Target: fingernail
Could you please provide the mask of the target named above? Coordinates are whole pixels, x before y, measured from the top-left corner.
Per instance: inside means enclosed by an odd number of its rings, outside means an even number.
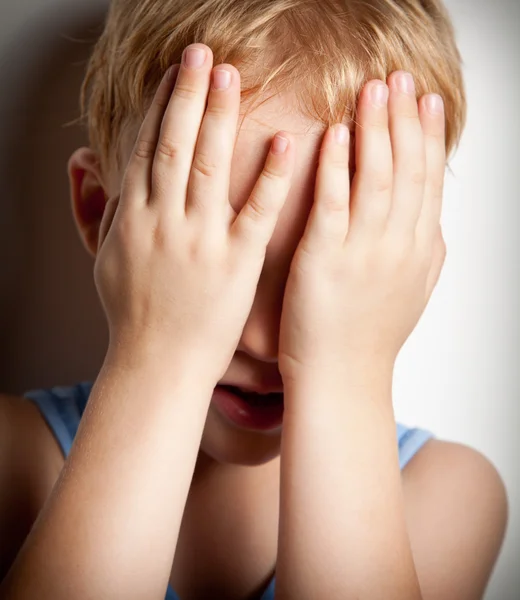
[[[347,142],[349,137],[349,131],[347,127],[343,124],[336,124],[334,130],[335,128],[335,138],[336,142],[340,145],[346,145]]]
[[[272,146],[272,150],[273,154],[283,154],[287,148],[288,144],[288,139],[287,139],[278,135],[276,135],[273,142]]]
[[[381,83],[376,85],[372,86],[371,93],[371,97],[373,104],[377,107],[382,107],[387,103],[389,93],[387,85]]]
[[[213,89],[220,90],[224,90],[229,88],[231,81],[231,73],[228,71],[223,69],[213,70]]]
[[[196,47],[188,47],[184,52],[183,59],[186,67],[195,69],[200,68],[204,64],[206,55],[206,50]]]
[[[426,98],[426,103],[428,111],[432,114],[435,115],[439,114],[443,112],[443,101],[441,96],[437,94],[429,94]]]
[[[403,72],[398,75],[397,80],[398,87],[400,91],[404,93],[411,94],[415,92],[415,87],[413,78],[411,74],[406,72]]]

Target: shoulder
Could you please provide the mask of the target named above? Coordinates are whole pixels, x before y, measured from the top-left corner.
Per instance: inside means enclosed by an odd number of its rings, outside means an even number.
[[[424,600],[442,599],[475,600],[482,597],[501,547],[507,525],[508,513],[507,493],[503,482],[495,466],[480,452],[462,444],[432,439],[412,458],[403,471],[403,485],[408,529],[415,562]]]
[[[51,491],[64,463],[64,459],[59,447],[36,406],[26,398],[7,394],[0,394],[0,576],[0,581],[22,544],[40,510]]]

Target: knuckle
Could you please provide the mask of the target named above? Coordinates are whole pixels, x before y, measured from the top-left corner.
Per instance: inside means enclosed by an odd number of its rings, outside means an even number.
[[[425,172],[420,170],[412,170],[411,175],[410,173],[410,178],[413,184],[416,185],[421,186],[425,184]]]
[[[444,129],[439,129],[431,130],[431,128],[425,136],[426,137],[432,140],[434,144],[438,145],[441,150],[445,149],[446,135]]]
[[[152,228],[151,237],[154,246],[160,249],[163,249],[169,246],[170,242],[170,233],[168,225],[164,219],[157,219]]]
[[[379,174],[373,178],[372,183],[372,188],[374,192],[379,193],[387,192],[391,191],[392,187],[392,178],[383,174]]]
[[[181,154],[181,144],[165,137],[161,137],[158,141],[156,151],[159,156],[170,159],[174,159]]]
[[[387,134],[389,130],[388,124],[388,120],[379,118],[374,118],[369,121],[367,125],[370,129],[378,134],[382,133]]]
[[[349,163],[345,156],[346,155],[341,156],[334,153],[330,158],[329,161],[330,166],[335,170],[344,171],[349,171]]]
[[[252,194],[248,202],[248,209],[249,215],[252,219],[256,221],[260,221],[264,219],[267,211],[265,205],[261,201],[257,194]]]
[[[348,196],[346,199],[345,197],[341,198],[337,193],[328,192],[320,200],[320,202],[326,211],[333,212],[344,212],[348,207]]]
[[[438,249],[439,255],[439,260],[440,264],[443,264],[445,261],[447,254],[446,244],[440,244],[439,251]]]
[[[138,230],[138,220],[132,212],[128,211],[124,211],[118,215],[118,217],[113,224],[113,226],[118,237],[122,241],[125,246],[134,246],[140,238]]]
[[[418,242],[418,267],[420,271],[428,271],[431,265],[434,253],[434,245],[427,240],[423,242]]]
[[[282,173],[281,173],[275,169],[272,165],[266,165],[263,170],[262,175],[266,180],[273,181],[279,181],[282,175]]]
[[[411,256],[413,255],[413,240],[403,235],[394,235],[389,236],[382,253],[382,260],[385,266],[392,268],[399,268],[409,261]]]
[[[429,271],[432,267],[432,266],[444,264],[447,252],[446,245],[442,237],[438,235],[435,239],[430,241],[425,245],[419,258],[419,269],[423,271]]]
[[[134,147],[134,153],[136,157],[143,159],[148,160],[154,156],[156,148],[155,142],[148,140],[142,139],[138,139]]]
[[[393,179],[391,173],[375,168],[370,168],[363,172],[364,179],[368,182],[368,186],[372,191],[377,193],[390,191],[392,189]]]
[[[444,237],[443,237],[441,229],[439,227],[437,238],[437,244],[441,255],[445,257],[447,253],[447,246]]]
[[[426,171],[423,163],[415,161],[409,164],[406,170],[408,174],[408,177],[411,182],[416,185],[424,185],[426,182]]]
[[[410,121],[415,122],[419,125],[419,116],[418,107],[416,101],[409,101],[406,97],[406,101],[401,103],[398,107],[397,111],[398,117]]]
[[[205,115],[210,118],[222,119],[223,117],[227,117],[229,110],[228,106],[225,104],[218,104],[214,102],[209,104],[208,105]]]
[[[183,84],[178,83],[175,88],[173,92],[174,96],[184,100],[191,101],[196,98],[198,94],[198,90],[193,87]]]
[[[215,161],[210,159],[205,154],[197,153],[194,158],[192,165],[192,168],[194,172],[204,176],[205,177],[215,177],[219,169],[219,165]]]

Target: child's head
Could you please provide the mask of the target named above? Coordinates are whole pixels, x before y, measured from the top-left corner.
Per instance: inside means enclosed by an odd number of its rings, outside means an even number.
[[[297,162],[292,187],[269,247],[254,303],[236,353],[222,382],[249,386],[277,376],[277,343],[284,288],[292,256],[303,232],[313,199],[314,181],[322,135],[328,126],[336,122],[355,123],[357,96],[366,81],[376,78],[384,80],[396,69],[413,73],[418,97],[429,92],[438,92],[445,101],[447,155],[455,148],[464,127],[466,108],[460,57],[455,43],[453,29],[441,0],[112,0],[105,27],[90,60],[82,91],[82,106],[90,137],[90,147],[77,150],[68,162],[74,215],[85,246],[95,255],[98,231],[106,199],[118,193],[123,173],[143,116],[163,74],[169,66],[180,61],[185,46],[193,42],[205,43],[213,50],[214,64],[231,63],[239,69],[242,83],[242,118],[239,124],[231,174],[230,201],[237,212],[244,205],[260,173],[274,132],[284,128],[297,136]],[[232,428],[210,407],[201,449],[219,461],[258,464],[273,458],[279,452],[280,432],[260,433]]]

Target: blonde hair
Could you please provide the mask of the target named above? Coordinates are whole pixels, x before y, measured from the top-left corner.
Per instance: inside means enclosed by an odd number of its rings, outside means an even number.
[[[91,147],[99,154],[102,171],[107,172],[114,152],[118,166],[121,137],[125,126],[144,117],[146,107],[167,67],[180,61],[184,47],[193,42],[206,43],[214,53],[214,65],[230,62],[240,70],[242,85],[242,101],[254,108],[255,101],[264,98],[260,104],[281,91],[294,90],[300,114],[328,126],[341,121],[355,122],[358,95],[365,82],[375,78],[385,80],[392,71],[403,69],[413,73],[418,97],[430,92],[437,92],[444,98],[445,106],[447,156],[459,142],[466,119],[466,102],[460,55],[456,45],[454,29],[442,0],[112,0],[103,30],[89,59],[80,97],[81,113],[80,120],[86,121]]]

